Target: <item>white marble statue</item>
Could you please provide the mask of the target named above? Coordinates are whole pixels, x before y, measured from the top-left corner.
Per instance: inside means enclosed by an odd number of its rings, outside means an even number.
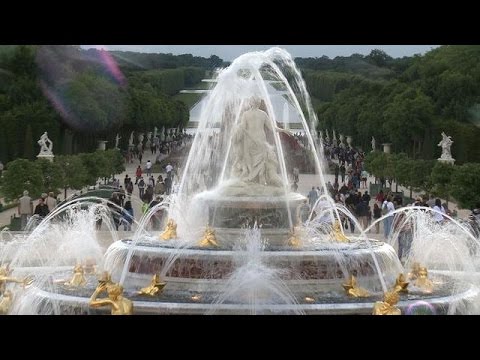
[[[143,144],[144,136],[143,132],[142,134],[141,132],[138,136],[138,140],[139,144]]]
[[[134,145],[134,132],[132,131],[130,135],[129,142],[129,147],[132,147],[133,149]]]
[[[375,151],[376,151],[376,141],[374,137],[372,136],[371,144],[372,148],[372,152]]]
[[[148,132],[147,136],[147,140],[145,146],[148,150],[150,148],[153,142],[152,132]]]
[[[156,138],[157,137],[157,133],[158,131],[157,127],[154,127],[153,138]]]
[[[40,138],[37,143],[40,145],[40,151],[39,155],[53,155],[53,142],[48,138],[48,134],[49,133],[45,132],[44,133]]]
[[[119,142],[121,138],[117,132],[117,134],[115,140],[115,149],[118,149],[119,147]]]
[[[265,112],[259,108],[261,105],[261,99],[253,97],[250,101],[251,108],[247,110],[242,114],[238,125],[235,127],[232,142],[232,156],[233,154],[232,176],[246,183],[254,183],[276,187],[281,187],[283,183],[277,172],[278,164],[277,155],[272,145],[268,143],[266,135],[267,130],[273,133],[273,130],[289,133],[289,132],[273,125],[271,120]]]
[[[453,159],[451,153],[451,146],[453,143],[451,136],[447,136],[443,131],[442,133],[442,139],[437,146],[441,147],[442,149],[442,153],[440,159],[447,160],[451,160]]]
[[[343,134],[339,134],[340,143],[339,146],[343,148],[345,147],[344,140],[344,136]]]
[[[346,141],[349,148],[352,148],[352,143],[353,139],[352,136],[347,136]]]
[[[337,145],[337,139],[335,130],[334,129],[332,130],[333,134],[333,139],[334,145]]]
[[[330,137],[329,136],[328,129],[326,129],[326,133],[325,138],[327,142],[330,142]]]
[[[160,132],[160,141],[165,141],[166,137],[165,139],[165,129],[163,126]]]

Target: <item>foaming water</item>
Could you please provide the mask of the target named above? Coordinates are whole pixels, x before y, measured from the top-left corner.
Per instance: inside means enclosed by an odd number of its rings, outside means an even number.
[[[253,315],[258,314],[268,313],[272,310],[268,305],[294,305],[298,303],[295,297],[283,280],[281,279],[281,275],[284,270],[269,266],[265,261],[264,251],[265,247],[265,243],[261,236],[260,230],[255,226],[254,228],[245,230],[245,238],[238,241],[235,245],[235,253],[234,257],[235,269],[226,281],[222,290],[214,302],[215,306],[227,303],[232,304],[241,304],[246,306],[249,314]],[[294,308],[288,311],[294,314],[303,314],[303,310],[299,308]],[[216,310],[214,309],[206,314],[215,314]]]
[[[116,205],[104,199],[96,197],[85,197],[80,199],[73,199],[58,207],[40,222],[27,236],[23,235],[14,236],[10,242],[16,251],[10,254],[9,259],[4,259],[14,271],[12,276],[24,276],[28,274],[34,277],[34,288],[23,290],[24,292],[10,313],[25,314],[44,314],[49,313],[56,314],[61,312],[54,298],[46,304],[45,300],[40,300],[35,296],[39,288],[48,289],[53,289],[55,283],[68,281],[68,278],[58,278],[58,270],[63,268],[64,276],[71,276],[73,267],[78,264],[84,265],[91,263],[99,273],[103,268],[103,257],[106,247],[110,242],[119,240],[109,207]],[[99,238],[95,226],[98,219],[102,219],[103,224],[109,230],[101,232],[103,239]]]

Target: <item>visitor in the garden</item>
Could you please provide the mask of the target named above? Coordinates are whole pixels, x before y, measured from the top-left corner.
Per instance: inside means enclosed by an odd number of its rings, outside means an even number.
[[[20,216],[21,220],[21,230],[23,231],[28,223],[28,219],[32,216],[33,212],[33,203],[32,199],[29,195],[29,193],[26,189],[23,193],[23,196],[19,199],[18,212]]]

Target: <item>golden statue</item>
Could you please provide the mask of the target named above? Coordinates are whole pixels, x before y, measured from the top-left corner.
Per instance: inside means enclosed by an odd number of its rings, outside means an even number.
[[[0,302],[0,315],[6,315],[8,312],[13,302],[13,294],[10,290],[6,290],[3,295],[2,299]]]
[[[375,302],[373,309],[372,315],[401,315],[401,310],[395,306],[398,302],[400,297],[397,291],[392,291],[384,293],[384,301],[379,301]]]
[[[408,273],[408,279],[413,280],[417,279],[419,273],[420,267],[420,263],[416,262],[414,262],[412,266],[412,269],[410,273]]]
[[[429,279],[428,278],[428,271],[426,267],[420,267],[419,271],[418,272],[418,276],[415,282],[414,283],[415,286],[422,289],[424,293],[432,293],[433,291],[433,286],[434,288],[433,282]]]
[[[30,285],[33,281],[32,277],[27,277],[23,279],[19,279],[8,276],[13,272],[9,269],[9,265],[8,264],[5,266],[0,267],[0,294],[4,293],[6,289],[6,283],[11,282],[23,284],[24,287]]]
[[[161,239],[165,240],[169,240],[177,237],[176,228],[177,230],[177,225],[174,221],[173,219],[169,219],[166,225],[166,227],[164,231],[160,236]]]
[[[293,247],[297,247],[297,248],[301,246],[301,240],[299,236],[295,233],[295,227],[293,227],[289,233],[288,245]]]
[[[345,235],[342,231],[340,224],[341,223],[337,220],[336,220],[333,225],[333,227],[331,235],[335,241],[340,242],[350,242],[350,241]]]
[[[167,282],[163,282],[158,274],[155,274],[152,279],[150,285],[141,289],[138,293],[138,294],[142,295],[146,295],[153,296],[160,295]]]
[[[357,288],[356,280],[355,276],[351,275],[349,280],[347,283],[343,284],[342,285],[348,295],[354,297],[369,297],[370,293],[365,289],[358,287]]]
[[[133,315],[133,302],[127,298],[123,297],[123,287],[120,285],[115,283],[99,282],[99,284],[92,295],[90,299],[89,305],[94,308],[98,307],[109,306],[111,307],[111,315]],[[108,295],[108,298],[96,299],[99,293],[106,291]]]
[[[403,273],[400,273],[396,280],[393,291],[395,291],[399,293],[408,293],[408,289],[407,288],[409,284],[410,283],[405,281],[405,277]]]
[[[203,237],[198,244],[199,246],[204,247],[213,246],[217,247],[219,246],[216,240],[215,231],[213,228],[207,225]]]
[[[73,276],[70,281],[64,283],[64,285],[69,286],[75,287],[84,286],[87,282],[84,275],[84,269],[82,265],[79,264],[74,267],[73,272],[74,272]]]

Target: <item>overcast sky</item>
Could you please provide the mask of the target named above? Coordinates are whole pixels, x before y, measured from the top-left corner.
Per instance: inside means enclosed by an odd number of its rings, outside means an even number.
[[[338,56],[348,56],[354,53],[358,53],[368,55],[372,49],[383,49],[389,56],[396,57],[411,56],[414,54],[422,54],[439,45],[276,45],[288,51],[295,57],[320,57],[325,55],[331,58]],[[175,55],[191,53],[196,56],[209,57],[212,55],[216,55],[229,62],[245,52],[265,50],[275,45],[81,45],[85,48],[96,47],[101,47],[110,50],[119,50],[140,52],[171,53]]]

